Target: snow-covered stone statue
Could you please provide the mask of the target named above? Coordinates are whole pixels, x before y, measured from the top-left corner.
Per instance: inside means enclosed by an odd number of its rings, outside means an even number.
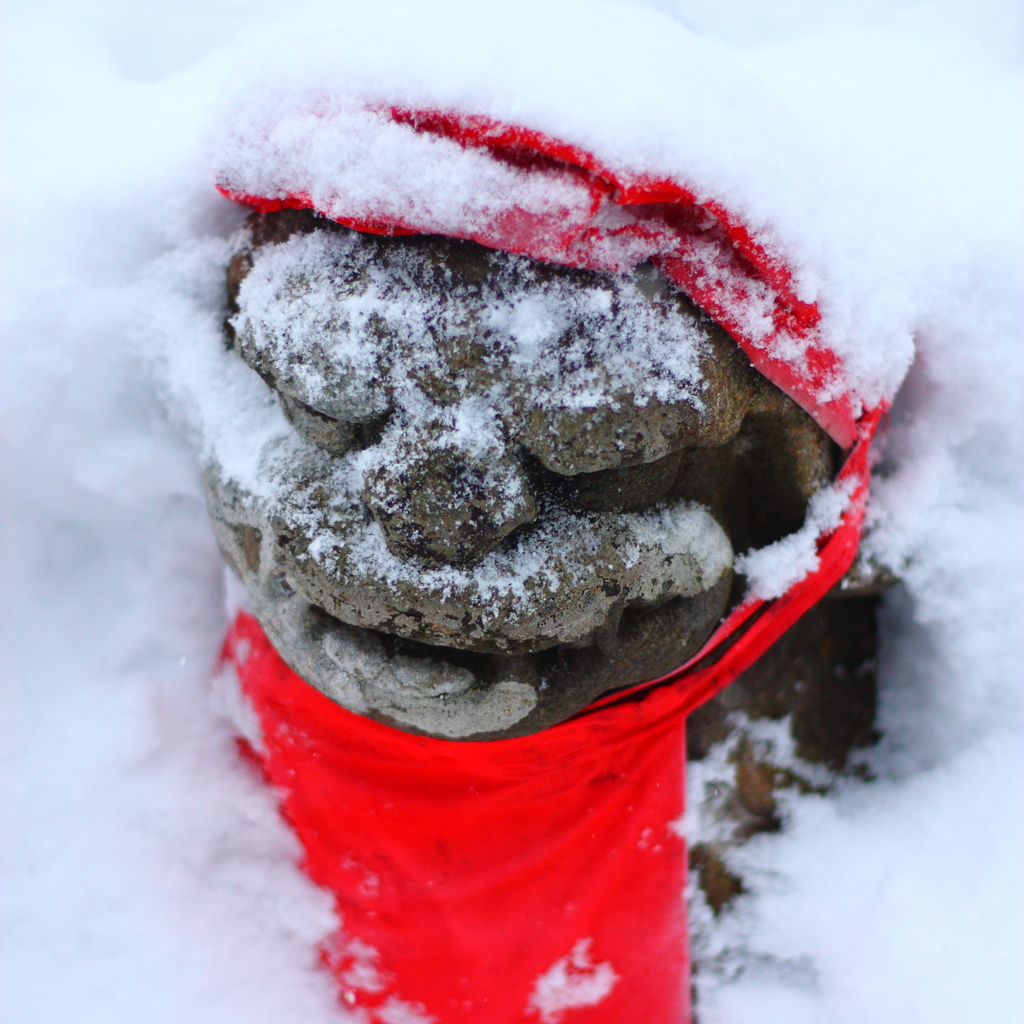
[[[820,782],[769,750],[752,721],[788,718],[797,757],[838,766],[871,733],[873,610],[863,603],[823,602],[855,560],[867,498],[870,444],[891,393],[847,336],[848,320],[814,298],[821,280],[713,196],[686,185],[687,161],[653,150],[642,158],[571,141],[460,109],[408,109],[301,82],[275,95],[258,83],[219,131],[215,172],[219,191],[252,211],[223,254],[227,275],[223,337],[182,357],[202,426],[209,505],[219,545],[248,592],[224,645],[252,714],[241,726],[300,839],[309,876],[334,895],[342,923],[320,953],[360,1020],[456,1024],[556,1024],[569,1009],[580,1024],[688,1019],[683,758],[698,759],[702,826],[689,831],[706,904],[716,912],[743,888],[725,853],[732,844],[778,824],[775,790]]]
[[[607,690],[666,675],[697,650],[723,616],[733,587],[733,552],[762,547],[800,528],[810,497],[833,477],[836,447],[812,418],[753,368],[733,340],[648,263],[626,276],[560,267],[434,236],[383,238],[351,231],[305,210],[253,216],[229,270],[231,344],[274,393],[294,430],[259,453],[259,484],[247,487],[215,463],[209,469],[209,501],[222,551],[248,587],[256,614],[283,657],[307,680],[341,705],[407,730],[448,738],[490,739],[532,732],[564,719]]]

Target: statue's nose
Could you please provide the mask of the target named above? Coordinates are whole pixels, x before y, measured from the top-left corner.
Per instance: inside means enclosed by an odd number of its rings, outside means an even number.
[[[537,518],[537,504],[523,469],[501,441],[492,436],[467,437],[446,427],[430,425],[403,433],[378,445],[379,461],[366,474],[362,498],[383,530],[390,551],[403,559],[412,557],[431,567],[450,565],[464,567],[478,563],[516,528]]]

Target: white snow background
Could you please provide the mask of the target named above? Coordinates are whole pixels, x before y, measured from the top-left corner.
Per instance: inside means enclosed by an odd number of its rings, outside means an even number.
[[[203,327],[221,281],[207,273],[241,214],[213,193],[202,138],[224,81],[252,70],[255,55],[298,19],[314,25],[323,12],[269,0],[82,0],[69,4],[11,1],[6,6],[3,153],[3,463],[2,947],[0,1017],[7,1024],[280,1024],[343,1021],[329,982],[314,969],[316,941],[333,927],[329,901],[296,870],[297,845],[277,817],[271,795],[234,755],[229,690],[211,682],[226,618],[222,567],[208,528],[185,419],[165,397],[157,340]],[[693,35],[736,103],[751,95],[798,139],[811,178],[749,170],[762,217],[776,200],[794,250],[840,233],[870,266],[845,268],[887,330],[912,332],[918,352],[895,408],[873,490],[871,549],[904,576],[884,605],[879,746],[870,757],[877,780],[789,801],[785,831],[753,841],[742,854],[753,888],[712,936],[739,966],[702,987],[702,1024],[1016,1023],[1024,1018],[1024,712],[1021,699],[1022,510],[1021,189],[1021,25],[1014,0],[845,0],[419,3],[381,2],[330,5],[330,17],[369,50],[387,48],[408,77],[435,75],[439,94],[518,59],[539,85],[527,99],[574,95],[574,64],[557,61],[558,43],[614,68],[610,84],[644,76],[644,51],[693,50]],[[825,181],[831,204],[816,203],[814,232],[798,233],[806,180]],[[723,129],[720,154],[732,188],[743,191],[742,147]],[[446,25],[459,24],[494,48],[469,60]]]

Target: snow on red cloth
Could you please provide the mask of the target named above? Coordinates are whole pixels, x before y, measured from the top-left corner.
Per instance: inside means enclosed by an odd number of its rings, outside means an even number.
[[[677,715],[649,711],[645,702],[627,702],[597,715],[583,716],[554,732],[490,743],[457,743],[406,734],[341,708],[299,679],[277,655],[252,617],[240,615],[225,648],[260,716],[264,745],[259,754],[303,845],[309,877],[335,894],[343,925],[324,953],[347,1005],[374,1011],[373,1020],[406,1020],[469,1024],[554,1021],[569,1007],[580,1024],[633,1020],[679,1021],[686,1017],[686,929],[683,899],[685,845],[673,826],[682,806],[683,735]]]
[[[264,212],[290,208],[310,208],[359,231],[387,234],[433,233],[470,239],[486,246],[577,267],[620,272],[649,259],[735,338],[757,368],[803,407],[845,449],[854,443],[862,404],[846,383],[840,358],[819,339],[820,309],[796,296],[791,270],[717,201],[698,201],[685,184],[648,174],[638,176],[604,167],[591,154],[537,132],[471,115],[393,108],[342,109],[314,117],[337,146],[349,142],[357,157],[323,166],[323,153],[313,152],[300,159],[257,160],[251,152],[236,153],[218,172],[218,187],[225,196]],[[427,175],[400,190],[393,179],[417,161],[432,161],[459,180],[445,183],[441,174]],[[364,135],[377,133],[389,140],[387,148],[366,146]],[[425,139],[453,142],[455,151],[422,148]],[[375,175],[375,159],[387,165]],[[266,140],[253,140],[252,147],[268,146]],[[475,201],[462,201],[462,191]]]
[[[556,1024],[568,1008],[580,1024],[687,1021],[689,995],[685,908],[686,857],[677,824],[683,812],[684,715],[726,685],[841,577],[856,551],[866,490],[868,427],[844,470],[855,483],[854,497],[842,523],[822,545],[819,568],[776,602],[748,601],[730,616],[692,663],[658,685],[646,684],[610,695],[574,718],[538,734],[493,742],[455,742],[412,735],[355,714],[327,699],[293,672],[273,649],[254,617],[240,612],[223,648],[259,718],[262,734],[255,755],[281,795],[283,811],[302,841],[308,875],[335,895],[343,925],[322,952],[347,1006],[362,1008],[383,1024],[524,1024],[528,1021]]]

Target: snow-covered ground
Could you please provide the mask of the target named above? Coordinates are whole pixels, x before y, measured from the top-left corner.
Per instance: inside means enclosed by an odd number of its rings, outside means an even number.
[[[336,1022],[345,1019],[315,962],[314,943],[333,928],[329,902],[295,868],[296,843],[278,819],[271,795],[233,754],[231,689],[212,679],[226,617],[222,567],[208,528],[185,417],[167,395],[158,346],[193,329],[220,285],[194,271],[237,225],[241,214],[213,192],[203,136],[223,83],[260,67],[258,56],[297,19],[316,25],[322,14],[275,0],[9,2],[7,6],[3,214],[3,567],[2,854],[4,918],[0,1017],[11,1024]],[[783,122],[811,173],[783,175],[785,160],[742,169],[743,147],[722,130],[723,176],[760,217],[776,203],[787,242],[848,286],[835,313],[891,333],[894,363],[904,334],[913,334],[918,352],[895,408],[874,487],[870,548],[906,581],[887,598],[883,616],[881,742],[870,758],[876,780],[790,801],[783,833],[756,839],[741,853],[752,891],[716,923],[702,922],[703,955],[725,967],[702,986],[702,1024],[1008,1023],[1024,1020],[1024,675],[1021,642],[1024,431],[1021,276],[1021,33],[1013,0],[908,2],[773,0],[468,3],[329,4],[354,53],[388,51],[410,77],[436,74],[439,94],[460,87],[449,23],[494,43],[458,73],[513,81],[516,61],[538,85],[522,94],[526,110],[549,94],[555,122],[570,105],[572,60],[611,44],[622,60],[608,62],[608,124],[631,124],[622,85],[696,44],[727,98],[766,110],[765,153]],[[694,121],[704,156],[715,151],[712,117]],[[864,335],[867,374],[889,350]]]

